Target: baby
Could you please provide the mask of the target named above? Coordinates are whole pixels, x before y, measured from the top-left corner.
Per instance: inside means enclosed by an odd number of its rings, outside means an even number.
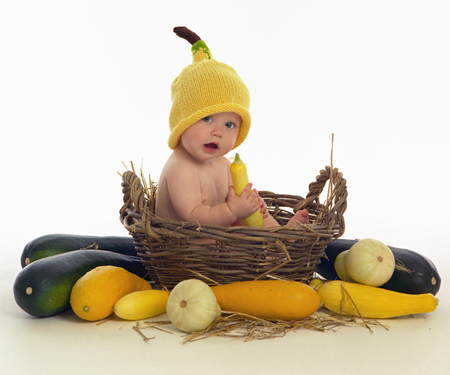
[[[249,112],[250,96],[247,88],[234,69],[213,59],[207,46],[197,35],[184,28],[174,28],[176,34],[192,42],[193,63],[184,69],[172,84],[172,107],[169,120],[171,132],[168,143],[173,152],[165,164],[159,180],[155,214],[163,218],[225,226],[242,225],[241,220],[259,209],[263,214],[265,227],[279,226],[277,222],[268,212],[266,206],[250,182],[240,196],[235,195],[230,170],[230,161],[225,155],[242,143],[249,132],[251,120]],[[307,210],[300,210],[290,220],[287,225],[292,226],[309,222]]]

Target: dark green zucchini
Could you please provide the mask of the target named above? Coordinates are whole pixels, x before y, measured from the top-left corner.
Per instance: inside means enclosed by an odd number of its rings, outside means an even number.
[[[396,265],[394,273],[390,280],[385,284],[380,287],[382,288],[399,292],[414,294],[431,293],[435,296],[438,292],[441,284],[441,278],[433,262],[425,256],[413,251],[405,249],[390,247],[395,257]]]
[[[337,256],[342,252],[349,249],[357,241],[353,240],[342,239],[338,239],[330,243],[329,243],[325,249],[325,253],[326,257],[322,257],[320,263],[316,265],[315,271],[324,278],[328,280],[335,280],[339,278],[334,267],[334,264]]]
[[[16,302],[24,311],[31,315],[42,317],[54,315],[70,309],[70,294],[73,286],[79,278],[89,271],[99,266],[108,265],[121,267],[141,277],[145,276],[147,272],[139,257],[134,257],[107,251],[85,250],[77,250],[40,259],[22,269],[16,278],[13,289]]]
[[[133,256],[137,256],[132,237],[110,236],[90,236],[63,234],[49,234],[37,238],[29,242],[25,247],[22,253],[21,260],[21,264],[22,268],[34,261],[39,259],[58,254],[65,253],[69,251],[84,249],[88,248],[106,250],[122,254]]]
[[[429,259],[418,253],[410,250],[389,246],[395,256],[396,266],[393,275],[387,283],[381,286],[382,288],[403,293],[414,294],[432,293],[433,295],[437,294],[440,288],[441,278],[435,266]],[[357,242],[356,240],[338,239],[329,244],[325,250],[326,258],[321,258],[321,263],[316,266],[316,272],[323,277],[329,280],[339,279],[334,267],[334,263],[337,256],[342,252],[351,248],[352,245]]]

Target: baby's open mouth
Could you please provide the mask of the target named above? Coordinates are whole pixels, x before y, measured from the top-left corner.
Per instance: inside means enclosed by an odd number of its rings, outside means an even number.
[[[218,148],[217,144],[213,143],[207,143],[209,144],[205,144],[204,146],[209,149],[216,149]]]

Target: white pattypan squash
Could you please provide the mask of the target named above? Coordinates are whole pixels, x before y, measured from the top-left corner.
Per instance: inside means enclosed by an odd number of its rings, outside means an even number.
[[[356,282],[348,273],[345,268],[345,258],[349,251],[350,250],[346,250],[338,254],[338,255],[335,260],[334,267],[337,274],[340,279],[344,281],[351,282]]]
[[[368,238],[356,242],[349,250],[344,259],[345,270],[350,277],[359,283],[372,286],[380,286],[386,283],[393,275],[395,268],[395,258],[390,248],[380,241]]]
[[[178,283],[171,292],[168,300],[166,309],[170,321],[178,328],[183,331],[188,332],[200,331],[208,327],[220,314],[220,308],[214,293],[210,287],[203,281],[195,279],[188,279]]]

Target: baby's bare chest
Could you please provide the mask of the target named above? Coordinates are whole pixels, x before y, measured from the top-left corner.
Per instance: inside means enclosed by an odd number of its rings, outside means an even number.
[[[207,173],[203,173],[199,174],[200,186],[202,198],[202,203],[208,205],[214,206],[225,202],[227,196],[228,190],[228,176],[226,171],[220,171],[223,173],[219,173],[219,171],[210,171]]]

